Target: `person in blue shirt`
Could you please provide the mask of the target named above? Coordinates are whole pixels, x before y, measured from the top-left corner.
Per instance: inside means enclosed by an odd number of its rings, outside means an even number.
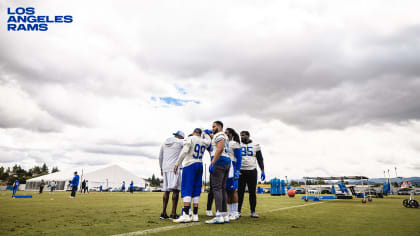
[[[18,180],[15,180],[13,186],[13,191],[12,198],[16,193],[18,189],[19,183],[19,181]]]
[[[130,193],[133,194],[134,188],[133,180],[132,182],[131,180],[130,187]]]
[[[75,197],[79,183],[79,180],[80,178],[76,171],[75,173],[74,171],[74,176],[71,182],[72,190],[72,192],[70,198],[75,198]]]
[[[121,189],[121,192],[125,192],[125,181],[123,181]]]
[[[102,191],[102,185],[100,185],[99,190],[101,193]]]

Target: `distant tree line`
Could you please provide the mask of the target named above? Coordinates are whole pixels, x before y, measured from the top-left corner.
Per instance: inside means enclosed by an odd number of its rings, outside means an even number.
[[[162,184],[160,183],[163,183],[163,178],[162,180],[156,177],[155,177],[154,173],[150,179],[150,176],[147,180],[150,184],[151,187],[158,187]]]
[[[34,166],[34,167],[27,170],[23,169],[20,165],[15,164],[12,168],[8,167],[6,168],[2,166],[0,168],[0,185],[9,185],[13,184],[15,180],[18,180],[21,184],[25,184],[27,179],[28,179],[44,175],[51,173],[57,172],[59,171],[58,167],[53,167],[50,173],[49,169],[45,163],[41,166]]]

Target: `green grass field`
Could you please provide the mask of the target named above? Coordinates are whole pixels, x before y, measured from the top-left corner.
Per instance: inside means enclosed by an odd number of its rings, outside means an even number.
[[[206,225],[202,223],[209,218],[204,215],[207,194],[203,194],[200,201],[201,207],[199,213],[201,222],[188,224],[181,228],[174,228],[164,232],[160,231],[154,234],[177,235],[193,234],[200,235],[219,235],[225,233],[236,235],[334,235],[342,234],[353,235],[420,235],[420,209],[407,209],[402,206],[402,200],[406,197],[392,196],[382,199],[374,199],[372,203],[362,204],[359,199],[349,200],[327,200],[320,204],[306,203],[298,196],[294,198],[271,196],[267,194],[258,196],[257,212],[261,215],[259,219],[249,218],[248,202],[244,202],[243,217],[238,221],[222,225]],[[153,229],[162,230],[162,226],[180,226],[167,220],[159,220],[162,201],[162,193],[136,193],[132,195],[125,193],[101,193],[93,192],[88,195],[77,195],[75,199],[69,199],[69,192],[57,192],[53,195],[46,192],[41,195],[34,192],[19,192],[19,194],[33,194],[33,199],[11,199],[11,191],[0,191],[0,235],[111,235]],[[293,207],[307,204],[309,206]]]

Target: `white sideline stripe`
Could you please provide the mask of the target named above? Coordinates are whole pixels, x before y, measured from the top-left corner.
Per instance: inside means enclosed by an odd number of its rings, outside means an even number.
[[[313,205],[324,203],[326,202],[319,202],[317,203],[313,203],[301,205],[294,206],[282,208],[270,210],[262,212],[263,213],[275,212],[276,211],[287,210],[289,209],[303,207]]]
[[[133,232],[114,235],[112,236],[127,236],[144,235],[161,232],[173,230],[192,226],[197,226],[205,223],[201,222],[198,222],[200,223],[194,223],[180,224],[162,227],[144,230]],[[281,208],[260,212],[262,213],[266,213],[291,209],[296,208],[297,208],[324,203],[326,202],[321,202],[317,203],[313,203],[288,207]]]
[[[151,229],[144,230],[133,232],[114,235],[112,236],[131,236],[140,235],[144,235],[161,232],[177,229],[188,227],[196,225],[200,225],[204,223],[199,222],[197,223],[188,223],[186,224],[180,223],[176,225],[174,225],[162,227]]]

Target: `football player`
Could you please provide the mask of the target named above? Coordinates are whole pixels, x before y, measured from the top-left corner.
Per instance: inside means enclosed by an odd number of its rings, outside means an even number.
[[[239,218],[238,211],[238,195],[237,191],[238,187],[238,182],[241,164],[242,158],[240,142],[239,136],[234,129],[230,128],[226,128],[225,133],[229,139],[229,155],[231,159],[232,163],[230,169],[230,174],[227,180],[227,184],[226,188],[228,193],[228,197],[227,201],[229,210],[229,220],[236,220]]]
[[[209,146],[211,141],[210,137],[207,133],[203,133],[201,129],[196,128],[191,136],[188,137],[184,143],[183,148],[174,169],[175,175],[177,172],[179,167],[183,161],[183,166],[181,186],[181,196],[184,202],[183,214],[178,219],[174,219],[173,222],[178,223],[197,222],[199,221],[198,214],[198,208],[200,193],[201,195],[203,169],[202,158],[205,151]],[[191,199],[193,204],[193,212],[192,219],[189,215],[191,203]]]
[[[261,181],[264,181],[265,179],[264,167],[263,158],[259,144],[254,143],[250,138],[250,133],[247,131],[241,131],[240,135],[241,137],[242,162],[241,164],[238,191],[238,196],[239,200],[238,207],[239,216],[240,216],[246,185],[248,185],[250,207],[251,211],[251,217],[256,218],[260,217],[255,213],[256,203],[256,188],[258,176],[257,167],[257,163],[261,170]]]
[[[212,186],[214,197],[216,209],[216,217],[210,220],[205,221],[208,224],[218,224],[229,223],[229,217],[227,213],[227,199],[226,184],[230,166],[231,162],[228,151],[228,138],[223,131],[223,123],[220,121],[215,121],[212,125],[212,130],[214,135],[212,141],[212,148],[211,163],[209,167],[210,177],[210,181]]]

